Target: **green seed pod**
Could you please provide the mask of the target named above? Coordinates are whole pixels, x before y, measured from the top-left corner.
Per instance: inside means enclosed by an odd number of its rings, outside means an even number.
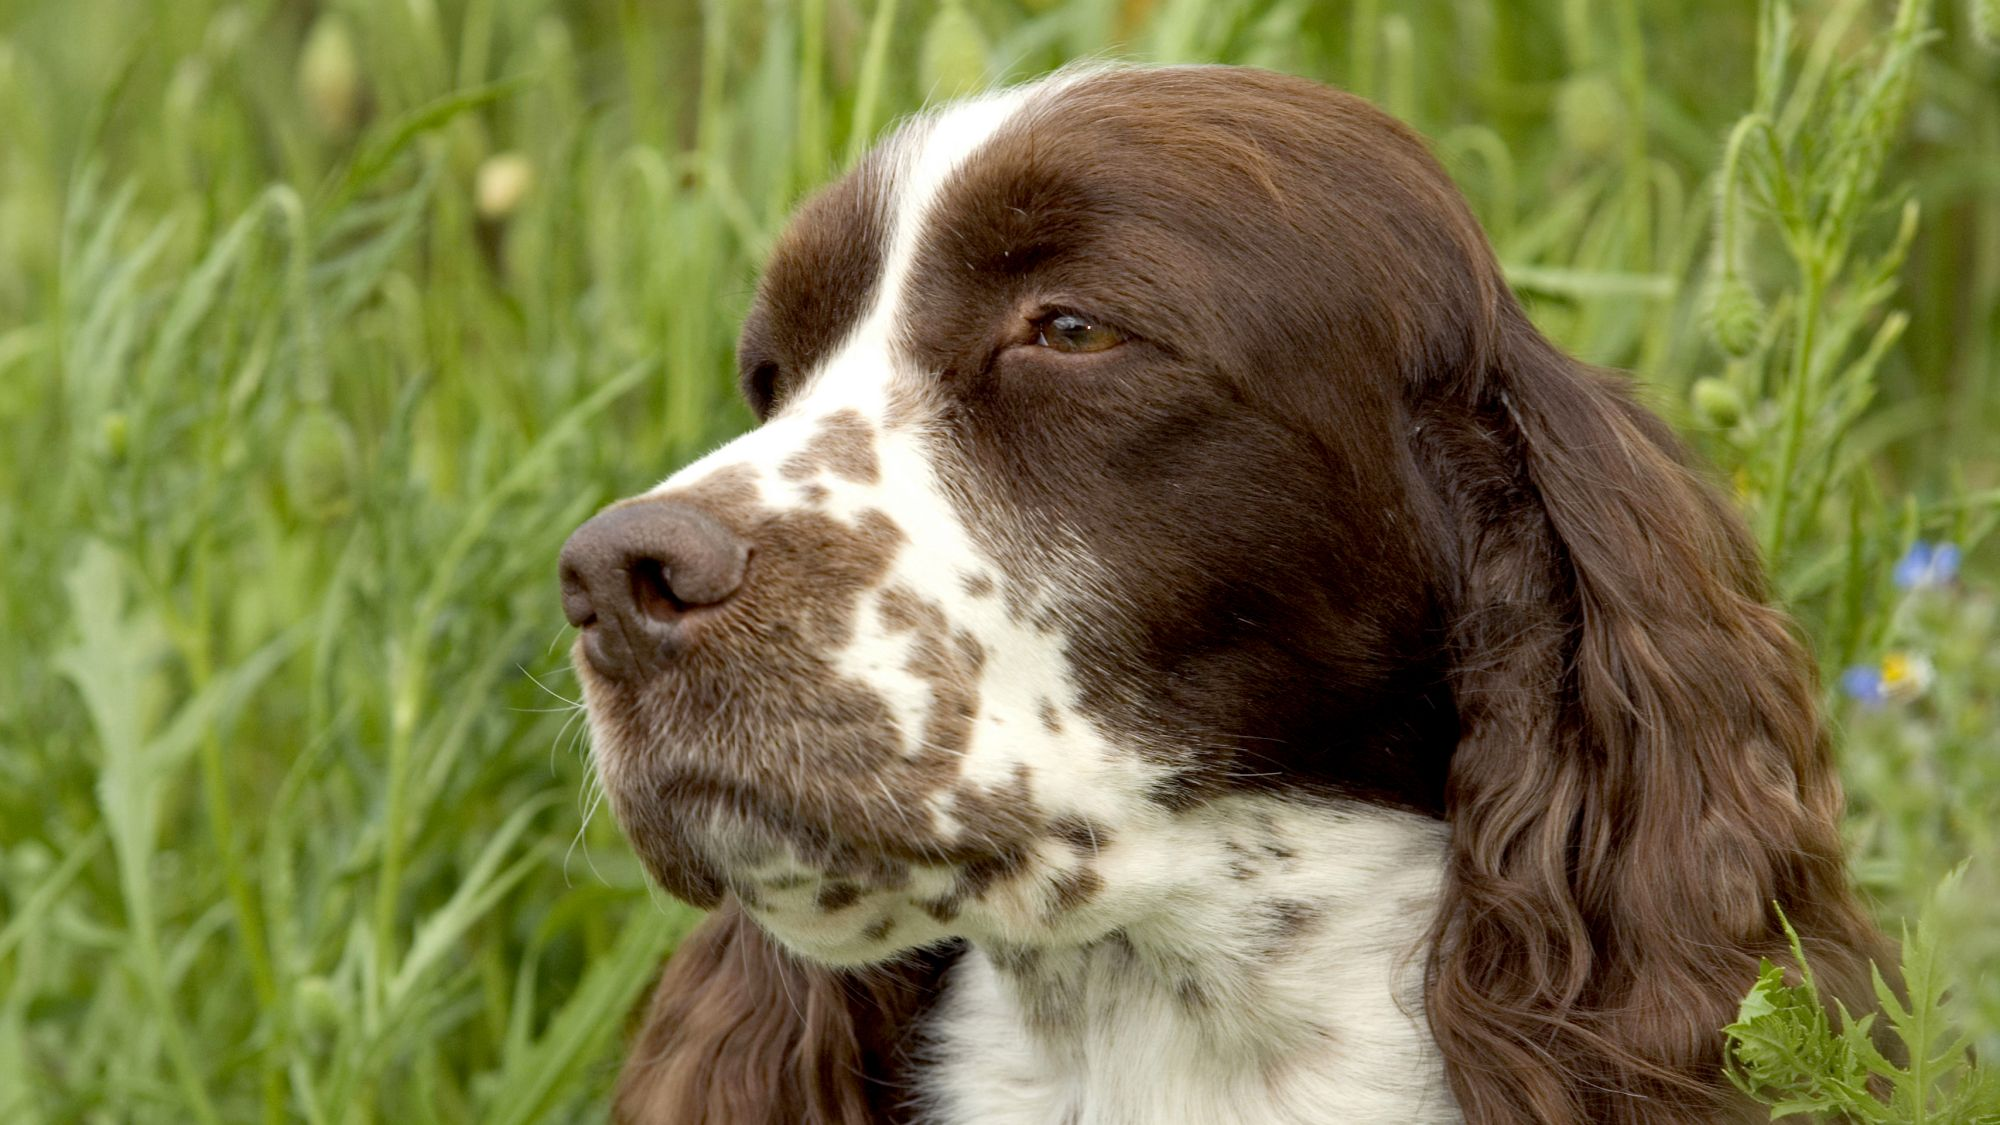
[[[327,12],[316,21],[308,34],[300,56],[297,78],[299,93],[314,123],[330,137],[345,137],[359,124],[362,96],[358,58],[353,38],[344,19],[336,12]]]
[[[925,33],[919,64],[919,76],[922,87],[931,101],[944,101],[982,90],[988,82],[988,41],[976,19],[966,10],[960,0],[946,0],[933,18]]]
[[[352,430],[342,418],[326,407],[309,407],[294,428],[283,454],[282,471],[286,492],[293,507],[305,517],[331,523],[348,513],[354,504],[354,488],[358,474],[358,457]]]
[[[1756,348],[1763,328],[1766,312],[1760,300],[1740,274],[1730,272],[1719,275],[1711,282],[1707,295],[1706,307],[1703,311],[1705,324],[1712,338],[1725,353],[1734,357],[1744,357]]]
[[[1569,150],[1589,156],[1598,157],[1610,155],[1618,149],[1627,126],[1625,106],[1617,84],[1608,76],[1592,74],[1577,74],[1566,80],[1558,92],[1555,103],[1555,118],[1559,137]]]
[[[300,979],[296,987],[295,998],[302,1024],[309,1030],[330,1030],[339,1027],[352,1009],[350,1005],[338,996],[332,983],[322,976],[312,975]]]
[[[1713,377],[1704,377],[1696,380],[1691,389],[1692,405],[1697,416],[1718,429],[1726,429],[1735,425],[1743,416],[1746,406],[1743,396],[1738,388],[1724,379]]]
[[[128,416],[123,411],[112,411],[105,414],[100,421],[100,434],[103,447],[109,459],[115,462],[123,460],[129,450],[130,432],[130,424]]]

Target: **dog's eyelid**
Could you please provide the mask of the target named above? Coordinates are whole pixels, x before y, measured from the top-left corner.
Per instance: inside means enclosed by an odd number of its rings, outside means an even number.
[[[1107,351],[1132,341],[1134,337],[1123,329],[1094,314],[1067,306],[1050,306],[1040,310],[1027,319],[1033,334],[1028,344],[1067,354],[1086,354]]]

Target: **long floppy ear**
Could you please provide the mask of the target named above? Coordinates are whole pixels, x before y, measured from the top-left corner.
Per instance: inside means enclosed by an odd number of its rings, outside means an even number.
[[[1692,471],[1666,426],[1631,400],[1622,380],[1572,361],[1540,337],[1514,302],[1502,299],[1484,375],[1430,388],[1416,409],[1418,459],[1454,527],[1457,581],[1453,634],[1461,731],[1447,786],[1453,858],[1431,968],[1427,1011],[1468,1122],[1584,1123],[1735,1120],[1748,1109],[1721,1079],[1724,1027],[1757,974],[1759,956],[1789,961],[1775,900],[1801,935],[1819,981],[1857,1012],[1873,1007],[1865,963],[1884,949],[1847,885],[1837,823],[1843,800],[1816,712],[1814,673],[1786,618],[1769,606],[1753,543],[1724,501]]]
[[[879,1125],[901,1121],[911,1092],[903,1080],[914,1024],[933,998],[948,954],[921,954],[889,966],[844,972],[800,963],[778,947],[746,916],[732,896],[683,942],[668,961],[619,1080],[613,1119],[624,1125]]]

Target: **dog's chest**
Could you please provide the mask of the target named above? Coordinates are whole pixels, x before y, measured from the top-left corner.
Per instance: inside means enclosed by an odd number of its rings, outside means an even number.
[[[1321,837],[1307,854],[1248,878],[1225,878],[1194,889],[1166,914],[1136,923],[1082,949],[1021,949],[993,941],[977,943],[947,978],[945,995],[932,1016],[921,1092],[925,1125],[1330,1125],[1367,1122],[1440,1123],[1460,1120],[1421,1010],[1424,955],[1440,877],[1441,836],[1434,827],[1390,815]]]

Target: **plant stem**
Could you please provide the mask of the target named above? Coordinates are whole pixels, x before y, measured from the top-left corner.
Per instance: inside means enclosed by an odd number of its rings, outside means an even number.
[[[1802,450],[1807,421],[1812,405],[1813,353],[1824,304],[1826,287],[1823,260],[1815,246],[1807,248],[1800,261],[1801,293],[1785,425],[1778,468],[1771,481],[1772,492],[1764,548],[1769,565],[1781,569],[1787,547],[1794,473]]]

